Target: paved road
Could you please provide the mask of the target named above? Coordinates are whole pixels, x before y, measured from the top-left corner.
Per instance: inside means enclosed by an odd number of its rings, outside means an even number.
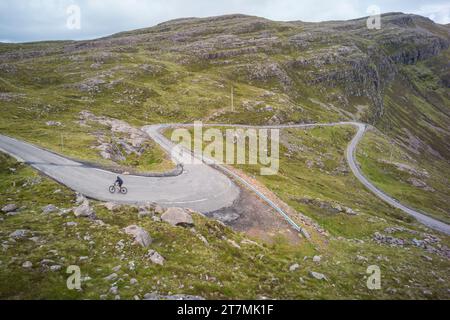
[[[117,175],[100,169],[89,167],[36,147],[30,144],[0,135],[0,150],[20,159],[66,186],[91,198],[103,201],[113,201],[121,203],[136,203],[155,202],[165,207],[187,207],[200,212],[209,212],[231,206],[238,197],[240,192],[238,188],[227,176],[205,164],[186,165],[183,174],[173,177],[155,177],[123,176],[125,184],[129,191],[127,195],[110,194],[108,188],[115,180]]]
[[[362,184],[378,197],[392,206],[401,210],[417,219],[421,223],[431,228],[445,233],[450,235],[450,226],[442,222],[432,218],[418,211],[405,206],[383,192],[373,185],[362,173],[356,161],[356,148],[364,134],[366,129],[366,125],[359,123],[351,123],[359,129],[357,133],[347,148],[346,156],[350,167],[353,173]]]
[[[206,164],[214,164],[213,160],[206,158],[202,159],[207,163],[200,162],[191,164],[191,154],[186,150],[173,151],[174,144],[163,136],[160,131],[165,128],[172,127],[191,127],[191,124],[162,124],[149,126],[143,128],[161,147],[171,154],[173,161],[184,164],[184,172],[180,176],[172,177],[151,177],[125,176],[125,183],[129,190],[128,195],[111,195],[106,188],[115,180],[116,174],[99,169],[83,165],[21,141],[0,135],[0,150],[22,160],[68,187],[89,197],[104,201],[113,201],[123,203],[135,203],[156,202],[166,207],[173,206],[188,207],[204,213],[231,206],[239,195],[239,189],[226,175]],[[425,225],[439,231],[450,234],[450,226],[444,223],[403,205],[380,190],[364,177],[355,159],[355,150],[366,130],[366,124],[354,122],[338,122],[334,123],[264,126],[255,126],[220,124],[211,124],[205,126],[221,126],[245,128],[260,128],[275,129],[325,127],[340,125],[353,125],[359,130],[347,148],[346,158],[353,173],[362,184],[382,200],[412,216]],[[258,191],[255,187],[224,167],[216,164],[220,169],[245,184],[279,213],[298,231],[304,231],[284,211]]]

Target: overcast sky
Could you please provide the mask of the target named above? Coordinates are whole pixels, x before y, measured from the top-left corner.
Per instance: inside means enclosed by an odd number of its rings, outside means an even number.
[[[0,42],[20,42],[44,40],[78,39],[90,39],[111,34],[122,31],[152,26],[159,23],[172,19],[184,17],[203,17],[235,13],[240,13],[254,15],[282,21],[297,20],[316,22],[315,21],[351,19],[369,15],[366,10],[372,5],[376,5],[384,12],[400,11],[407,13],[414,13],[429,17],[439,23],[450,24],[450,2],[439,0],[418,1],[414,0],[261,0],[81,0],[0,0]],[[80,29],[70,28],[67,25],[68,18],[76,16],[66,12],[71,5],[77,5],[80,9]]]

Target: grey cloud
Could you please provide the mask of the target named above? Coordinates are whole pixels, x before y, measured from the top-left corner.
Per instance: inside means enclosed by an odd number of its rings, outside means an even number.
[[[275,20],[292,20],[315,21],[351,19],[367,15],[366,9],[371,5],[378,5],[383,12],[398,11],[415,13],[427,16],[440,23],[450,23],[450,6],[447,2],[439,0],[429,0],[424,6],[423,1],[413,0],[390,1],[386,0],[375,1],[365,0],[361,1],[353,0],[328,0],[324,1],[310,0],[230,0],[226,1],[204,0],[98,0],[25,0],[21,1],[3,0],[0,3],[0,41],[12,41],[16,42],[46,40],[75,39],[86,39],[99,37],[122,31],[148,27],[167,20],[183,17],[202,17],[234,13],[241,13],[260,16]],[[81,10],[81,30],[69,30],[66,26],[67,16],[66,9],[73,4],[78,5]]]

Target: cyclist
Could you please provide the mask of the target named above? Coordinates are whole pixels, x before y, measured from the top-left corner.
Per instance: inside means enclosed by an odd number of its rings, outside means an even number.
[[[121,188],[122,188],[123,183],[124,183],[122,179],[118,176],[117,177],[117,178],[114,184],[114,185],[118,185],[120,189]]]

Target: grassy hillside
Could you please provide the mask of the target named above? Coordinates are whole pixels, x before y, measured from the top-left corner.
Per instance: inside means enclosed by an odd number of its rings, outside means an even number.
[[[215,221],[195,215],[195,231],[158,222],[148,217],[140,218],[136,209],[125,207],[115,212],[108,211],[99,203],[94,204],[97,215],[106,225],[84,218],[76,218],[71,212],[61,215],[56,213],[42,214],[42,207],[53,204],[60,208],[72,208],[76,196],[70,191],[5,156],[1,156],[0,179],[1,206],[15,202],[21,209],[17,215],[0,217],[2,252],[0,259],[0,297],[4,299],[117,299],[142,299],[146,293],[156,292],[163,295],[180,294],[200,295],[206,298],[239,299],[275,298],[282,299],[342,299],[346,298],[387,299],[437,298],[448,299],[448,260],[439,255],[426,252],[421,248],[410,246],[406,248],[375,244],[361,235],[369,230],[358,230],[349,217],[327,218],[323,212],[323,219],[330,219],[330,224],[339,225],[342,220],[355,227],[342,228],[331,229],[332,234],[347,234],[352,237],[331,237],[325,241],[302,242],[294,246],[280,239],[265,244],[256,239],[249,241],[246,235],[237,233]],[[132,244],[133,240],[120,230],[131,224],[137,224],[149,232],[154,241],[147,250]],[[366,268],[372,264],[380,265],[382,273],[382,290],[374,291],[368,290],[366,284]],[[66,268],[70,265],[79,265],[82,273],[82,291],[69,291],[66,286],[67,277]],[[371,232],[394,224],[381,218],[390,210],[384,209],[385,214],[367,211],[356,220],[372,218]],[[144,257],[149,248],[155,250],[165,258],[164,266],[155,265]],[[19,229],[28,230],[24,239],[12,240],[10,234]],[[311,277],[311,271],[324,274],[328,280],[318,280]],[[412,237],[408,232],[400,232],[395,236]],[[313,262],[313,256],[320,256],[320,262]],[[28,261],[33,265],[28,268],[21,266]],[[104,279],[114,273],[118,276],[114,279]],[[289,270],[295,264],[299,264],[298,269]],[[441,243],[448,243],[448,239],[443,239]],[[76,222],[72,227],[67,222]],[[426,265],[427,273],[422,272]]]
[[[450,101],[449,88],[450,28],[419,16],[394,13],[382,16],[382,30],[367,30],[364,19],[323,23],[279,22],[242,15],[170,21],[150,28],[122,33],[96,40],[18,44],[0,44],[0,133],[20,138],[68,156],[124,171],[163,171],[173,169],[173,164],[156,144],[148,140],[137,148],[139,152],[125,153],[132,137],[116,131],[108,121],[119,119],[136,129],[146,124],[202,121],[214,123],[273,124],[322,122],[355,120],[372,124],[375,128],[367,134],[358,149],[358,159],[366,175],[379,187],[400,200],[445,222],[449,222]],[[0,231],[4,254],[0,259],[0,298],[98,298],[109,291],[111,283],[104,279],[119,264],[123,265],[119,275],[120,298],[142,297],[148,292],[197,294],[209,298],[431,298],[448,298],[448,238],[425,229],[400,211],[392,209],[370,193],[348,172],[343,151],[355,132],[349,126],[308,130],[283,130],[280,171],[278,176],[260,177],[258,166],[238,166],[234,169],[245,173],[291,207],[316,221],[330,236],[314,234],[313,241],[294,245],[282,239],[256,245],[241,243],[245,236],[219,224],[196,215],[196,231],[210,242],[209,247],[188,229],[174,229],[150,219],[138,220],[136,209],[124,208],[114,215],[96,203],[97,214],[109,227],[103,228],[82,219],[74,229],[60,226],[74,220],[73,216],[41,215],[42,206],[53,204],[61,208],[73,207],[74,194],[1,155],[0,206],[13,202],[25,207],[17,216],[1,216]],[[41,259],[53,259],[64,268],[86,254],[90,260],[83,268],[92,280],[86,282],[84,292],[69,292],[64,288],[65,269],[53,273],[40,269]],[[168,259],[161,269],[143,260],[144,251],[133,246],[119,230],[134,222],[147,229],[155,239],[155,249]],[[369,291],[365,285],[365,270],[370,263],[380,265],[383,275],[383,291]],[[31,230],[44,242],[29,240],[14,242],[9,239],[10,232],[23,228]],[[318,281],[309,276],[310,271],[323,272],[329,281]],[[117,253],[115,246],[123,238],[127,249]],[[101,146],[113,149],[112,158],[105,158]],[[29,271],[22,268],[24,261],[31,261],[34,267]],[[131,260],[137,264],[136,271],[125,270]],[[139,287],[128,286],[131,277],[138,279]],[[357,215],[348,215],[338,208],[351,208]],[[320,264],[312,262],[313,255],[322,255]],[[288,271],[295,262],[301,266],[297,271]],[[223,236],[236,242],[241,250],[230,244]],[[58,257],[52,257],[50,250],[58,250]],[[23,185],[36,179],[40,183]],[[87,235],[95,244],[83,240]],[[93,118],[85,119],[87,110]],[[29,291],[29,281],[36,285]],[[233,108],[230,95],[234,93]]]

